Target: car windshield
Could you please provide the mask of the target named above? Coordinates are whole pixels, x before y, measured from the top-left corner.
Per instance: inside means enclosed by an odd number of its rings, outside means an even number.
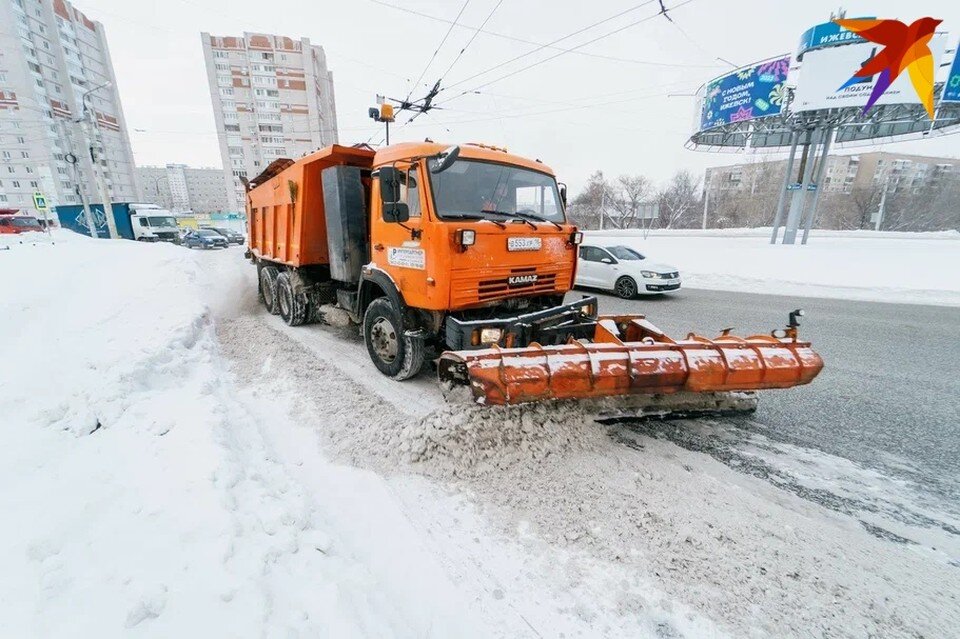
[[[13,217],[12,220],[12,225],[14,226],[28,228],[35,228],[40,229],[41,227],[37,219],[30,217]]]
[[[441,218],[453,219],[462,218],[485,218],[502,221],[505,217],[526,217],[530,219],[540,218],[554,222],[564,222],[564,216],[555,179],[548,174],[509,165],[470,160],[457,160],[445,171],[430,175],[436,211]]]
[[[171,216],[152,216],[147,218],[149,226],[154,227],[177,227],[176,219]]]
[[[208,229],[202,229],[194,232],[198,235],[205,237],[219,237],[219,234],[212,230]]]
[[[634,260],[642,260],[646,259],[645,256],[630,248],[623,246],[613,246],[606,249],[618,259],[627,261]]]

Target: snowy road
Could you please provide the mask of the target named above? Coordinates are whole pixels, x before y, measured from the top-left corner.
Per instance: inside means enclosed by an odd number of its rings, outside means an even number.
[[[782,325],[790,309],[806,309],[800,336],[812,342],[827,364],[813,385],[764,395],[758,413],[749,426],[783,442],[813,448],[915,481],[930,493],[946,498],[960,494],[960,377],[956,373],[960,355],[960,309],[951,307],[892,304],[685,289],[674,295],[626,301],[600,293],[602,311],[643,313],[668,334],[683,335],[692,330],[712,337],[723,327],[735,327],[737,334],[764,332]]]
[[[954,637],[960,625],[960,555],[951,506],[900,474],[783,435],[801,395],[770,403],[752,419],[609,424],[598,420],[602,401],[488,408],[444,402],[429,374],[402,384],[378,375],[354,331],[321,325],[290,328],[257,305],[253,271],[240,249],[195,253],[172,246],[100,241],[60,234],[56,245],[16,246],[0,255],[9,295],[0,297],[0,331],[20,337],[6,343],[0,380],[0,509],[14,525],[0,527],[0,637],[129,636],[311,636],[372,638],[543,637]],[[677,314],[661,324],[697,317],[705,329],[725,320],[719,301]],[[780,307],[760,324],[783,319]],[[884,464],[914,467],[887,455]],[[820,403],[841,403],[828,392]]]

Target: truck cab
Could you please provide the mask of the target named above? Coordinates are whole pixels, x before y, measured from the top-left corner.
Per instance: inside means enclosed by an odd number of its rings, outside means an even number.
[[[155,205],[147,204],[131,204],[129,209],[130,215],[130,222],[134,238],[139,241],[157,242],[155,241],[174,242],[179,241],[179,229],[176,218],[171,212]]]

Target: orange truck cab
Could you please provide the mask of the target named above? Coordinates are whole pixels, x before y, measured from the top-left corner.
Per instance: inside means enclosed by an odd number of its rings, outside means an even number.
[[[249,257],[257,265],[260,297],[268,309],[292,325],[321,320],[330,313],[345,314],[361,326],[370,357],[381,372],[400,380],[416,375],[425,359],[446,351],[563,343],[595,335],[597,301],[592,296],[564,305],[564,294],[572,288],[581,233],[565,219],[565,190],[544,163],[511,154],[504,149],[478,144],[452,146],[426,142],[395,144],[375,151],[367,147],[330,146],[296,161],[278,159],[248,185]]]

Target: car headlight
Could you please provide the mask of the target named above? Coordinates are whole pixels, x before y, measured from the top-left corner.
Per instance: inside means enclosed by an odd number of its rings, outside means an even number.
[[[476,234],[474,230],[470,229],[457,230],[458,241],[463,248],[474,245],[476,240]]]
[[[645,271],[641,271],[641,273],[642,277],[647,278],[657,278],[658,274],[654,272],[643,270]]]

